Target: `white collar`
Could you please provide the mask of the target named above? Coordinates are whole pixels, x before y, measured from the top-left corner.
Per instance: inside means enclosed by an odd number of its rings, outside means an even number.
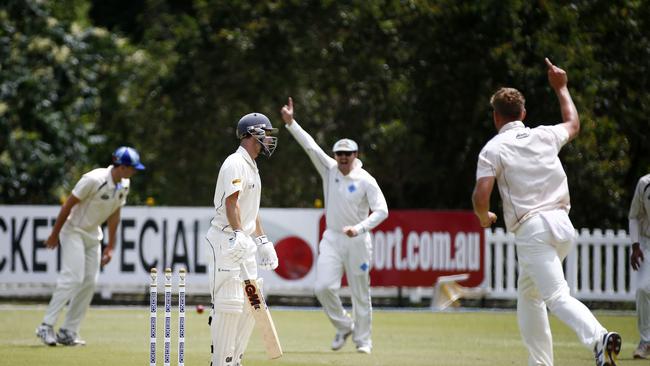
[[[254,169],[257,169],[256,163],[252,158],[246,149],[240,145],[237,150],[237,153],[241,154],[244,158],[244,160],[248,162]]]
[[[525,126],[522,121],[512,121],[502,126],[500,130],[497,132],[500,134],[509,130],[517,128],[524,128]]]

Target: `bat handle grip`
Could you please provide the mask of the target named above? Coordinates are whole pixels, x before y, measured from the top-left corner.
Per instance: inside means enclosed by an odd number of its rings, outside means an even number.
[[[244,262],[240,263],[241,274],[242,274],[245,278],[242,279],[249,280],[250,280],[250,276],[245,264],[246,263],[242,263]]]

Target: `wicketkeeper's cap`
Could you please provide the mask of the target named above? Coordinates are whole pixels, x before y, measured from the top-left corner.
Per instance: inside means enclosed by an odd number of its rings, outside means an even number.
[[[335,143],[332,149],[333,152],[346,151],[350,152],[354,152],[358,151],[358,146],[356,142],[350,139],[345,139],[340,140]]]
[[[140,157],[137,151],[133,147],[122,146],[117,149],[113,154],[112,158],[114,164],[118,165],[131,166],[138,170],[144,170],[145,166],[140,162]]]

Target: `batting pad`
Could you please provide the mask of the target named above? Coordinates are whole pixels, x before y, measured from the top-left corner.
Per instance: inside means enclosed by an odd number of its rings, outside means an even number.
[[[238,278],[229,278],[225,280],[223,284],[219,289],[215,297],[214,302],[215,313],[239,313],[243,312],[244,298],[243,290],[240,279]]]
[[[240,319],[242,315],[244,304],[243,291],[241,283],[238,278],[227,278],[214,299],[214,316],[211,326],[212,343],[213,347],[212,362],[212,366],[233,366],[236,364],[234,354]]]
[[[216,312],[212,323],[211,330],[213,350],[212,357],[212,366],[233,366],[235,343],[235,336],[237,333],[237,325],[241,314],[235,313],[230,313]]]
[[[255,319],[252,312],[252,308],[249,302],[245,301],[243,312],[240,318],[238,326],[239,331],[237,334],[235,348],[235,361],[234,365],[240,365],[249,340],[255,325]],[[258,278],[256,281],[261,290],[263,283],[263,278]]]

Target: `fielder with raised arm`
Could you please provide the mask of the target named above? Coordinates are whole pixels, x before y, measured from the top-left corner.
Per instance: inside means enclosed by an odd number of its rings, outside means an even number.
[[[503,203],[504,218],[507,230],[514,233],[519,266],[517,314],[521,335],[529,353],[528,366],[553,365],[553,349],[551,332],[546,307],[576,333],[581,343],[594,351],[597,366],[615,366],[615,360],[621,348],[621,338],[616,332],[608,332],[598,321],[586,306],[572,296],[564,276],[562,262],[572,247],[575,240],[575,230],[569,218],[570,201],[567,178],[558,155],[562,147],[578,135],[580,124],[578,113],[568,90],[566,72],[546,59],[548,80],[558,99],[563,122],[552,126],[543,126],[528,128],[521,122],[526,118],[525,99],[518,90],[511,88],[501,88],[494,93],[490,100],[493,110],[494,125],[498,132],[481,150],[478,159],[475,189],[472,198],[474,210],[483,227],[490,227],[496,220],[496,215],[489,210],[490,196],[496,180]]]
[[[250,113],[240,119],[237,126],[237,136],[240,140],[240,147],[225,160],[220,169],[215,189],[214,202],[216,212],[206,237],[210,258],[209,265],[210,285],[213,307],[209,321],[212,339],[212,366],[231,366],[240,365],[255,322],[250,305],[245,301],[242,285],[241,265],[245,266],[250,279],[257,279],[257,263],[255,253],[258,253],[260,269],[272,270],[278,267],[278,260],[273,243],[268,240],[260,223],[259,212],[261,193],[261,180],[255,160],[260,154],[271,156],[277,146],[277,138],[269,135],[276,131],[267,117],[259,113]],[[257,280],[261,288],[261,279]]]
[[[369,354],[372,348],[371,333],[371,318],[372,314],[369,273],[371,266],[372,244],[369,232],[383,221],[388,215],[387,203],[375,179],[362,168],[362,163],[358,158],[358,148],[356,143],[349,139],[342,139],[335,143],[333,148],[334,158],[325,153],[314,140],[294,119],[293,100],[289,97],[288,102],[281,110],[286,127],[307,153],[322,178],[326,213],[326,228],[319,246],[319,255],[317,260],[315,293],[325,312],[337,331],[331,347],[335,351],[342,348],[347,338],[352,334],[358,352]],[[343,307],[338,292],[345,271],[352,295],[353,311],[353,320]]]
[[[650,262],[644,260],[650,251],[650,173],[640,178],[637,184],[631,204],[628,217],[630,237],[632,244],[632,250],[630,260],[632,269],[638,271],[637,275],[636,304],[638,329],[640,334],[640,341],[638,346],[633,353],[633,358],[650,359]]]

